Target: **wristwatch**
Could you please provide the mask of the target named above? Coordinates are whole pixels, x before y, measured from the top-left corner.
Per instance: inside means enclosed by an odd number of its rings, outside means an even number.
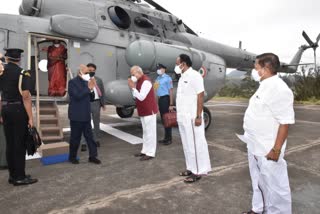
[[[201,119],[202,117],[201,116],[197,116],[196,119]]]

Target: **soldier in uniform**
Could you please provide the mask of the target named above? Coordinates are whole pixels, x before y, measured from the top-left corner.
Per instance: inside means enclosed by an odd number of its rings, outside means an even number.
[[[173,104],[173,85],[172,78],[168,75],[166,73],[167,67],[162,64],[158,64],[157,67],[158,68],[157,72],[158,76],[154,84],[154,88],[157,94],[158,100],[159,109],[161,116],[162,120],[164,114],[169,112],[169,107],[174,105]],[[165,128],[165,135],[164,139],[159,141],[159,143],[161,143],[164,145],[170,145],[172,142],[172,128]]]
[[[31,88],[31,76],[29,72],[23,70],[19,65],[21,58],[21,54],[24,51],[20,49],[5,49],[6,52],[5,57],[7,63],[2,71],[0,71],[0,91],[2,91],[2,116],[7,145],[6,146],[6,154],[9,173],[9,178],[8,182],[16,186],[32,184],[37,182],[37,179],[33,179],[30,175],[25,175],[25,161],[26,151],[25,138],[29,127],[33,127],[32,104],[30,92]],[[21,88],[19,88],[19,78],[21,74],[23,76],[22,81]]]

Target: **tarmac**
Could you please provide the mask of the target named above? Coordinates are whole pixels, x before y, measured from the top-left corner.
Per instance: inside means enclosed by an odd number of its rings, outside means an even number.
[[[206,105],[211,111],[213,118],[213,122],[206,133],[213,170],[210,174],[194,184],[185,184],[182,177],[178,176],[179,172],[185,169],[184,156],[178,129],[174,127],[173,134],[173,142],[170,146],[158,145],[156,159],[142,162],[132,155],[141,151],[142,128],[137,116],[127,119],[121,119],[116,115],[114,107],[108,106],[102,117],[102,126],[103,132],[100,140],[101,146],[98,151],[102,164],[97,166],[88,162],[88,152],[80,152],[80,165],[65,163],[47,166],[42,166],[39,159],[27,161],[27,173],[39,179],[38,183],[29,186],[15,187],[7,183],[8,175],[7,171],[0,171],[0,213],[7,214],[25,214],[62,213],[141,214],[148,213],[155,214],[196,214],[237,214],[251,209],[251,183],[248,169],[246,145],[236,138],[235,133],[243,134],[242,123],[247,103],[232,101],[210,101]],[[290,127],[286,157],[292,194],[293,208],[293,214],[311,214],[320,213],[320,106],[302,105],[295,105],[296,123]],[[63,126],[68,129],[67,105],[59,106]],[[163,138],[163,129],[158,119],[158,140]],[[64,138],[67,142],[70,134],[65,128]]]

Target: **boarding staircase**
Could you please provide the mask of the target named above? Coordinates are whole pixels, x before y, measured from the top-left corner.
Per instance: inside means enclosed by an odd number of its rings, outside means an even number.
[[[58,106],[57,105],[55,101],[40,101],[39,110],[39,133],[44,144],[55,143],[62,142],[63,140],[63,132],[62,127],[60,123]]]

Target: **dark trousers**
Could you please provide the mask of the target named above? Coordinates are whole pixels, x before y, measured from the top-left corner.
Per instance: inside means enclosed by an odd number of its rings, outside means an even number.
[[[70,147],[69,160],[75,160],[77,156],[77,152],[79,147],[82,134],[83,134],[85,138],[88,145],[89,151],[89,156],[90,158],[97,157],[97,146],[93,139],[93,135],[92,130],[91,123],[90,121],[86,122],[70,121],[71,132],[70,143]]]
[[[159,109],[162,121],[164,120],[162,119],[164,114],[169,112],[170,102],[170,96],[168,95],[166,96],[159,97],[158,103],[159,107]],[[172,138],[172,128],[165,128],[165,137],[163,137],[167,140],[171,140]]]
[[[13,179],[19,180],[25,178],[25,166],[26,148],[25,141],[28,129],[28,117],[24,107],[22,104],[10,104],[2,106],[2,113],[5,137],[6,137],[6,155],[9,172],[9,176]]]

